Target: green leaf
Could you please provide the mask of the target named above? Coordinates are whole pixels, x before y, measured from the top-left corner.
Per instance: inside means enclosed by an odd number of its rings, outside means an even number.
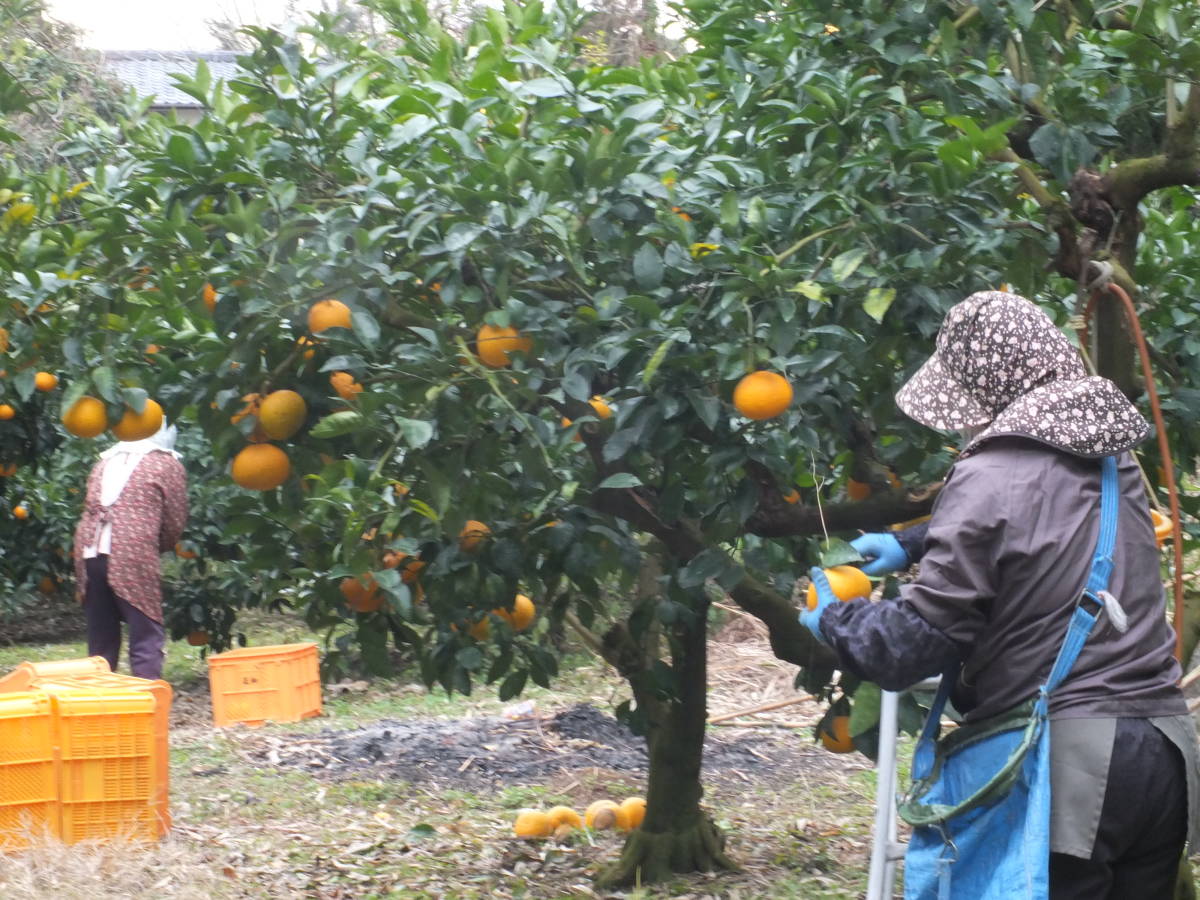
[[[854,692],[849,724],[849,732],[852,737],[864,734],[878,725],[880,715],[881,695],[881,690],[878,685],[870,682],[862,682]]]
[[[597,490],[605,489],[630,488],[644,484],[637,476],[631,473],[617,473],[607,477],[597,486]]]
[[[365,310],[357,309],[352,312],[352,329],[361,342],[369,347],[374,347],[378,342],[380,335],[380,326],[373,316]]]
[[[635,279],[639,287],[644,290],[653,290],[662,284],[664,273],[664,268],[661,256],[655,247],[649,243],[644,243],[636,252],[633,259],[633,271]]]
[[[344,410],[328,415],[311,428],[309,432],[311,436],[324,439],[336,437],[356,431],[362,428],[365,422],[365,417],[357,411],[351,410]]]
[[[896,297],[896,290],[892,288],[872,288],[868,293],[863,303],[863,309],[875,321],[881,323],[884,316]]]
[[[736,192],[730,191],[723,195],[720,207],[720,223],[723,228],[729,230],[736,228],[740,220],[740,206],[739,197]]]
[[[841,283],[854,273],[866,257],[866,251],[860,247],[844,252],[835,257],[831,264],[831,274],[835,282]]]
[[[115,404],[119,401],[117,392],[115,375],[110,366],[98,366],[91,372],[91,381],[100,397],[107,402]]]
[[[798,293],[809,299],[822,302],[825,302],[824,290],[820,284],[810,281],[801,281],[788,290],[792,292]]]
[[[418,449],[427,445],[432,438],[434,433],[433,425],[425,421],[400,417],[396,417],[395,421],[409,446]]]
[[[834,537],[824,543],[821,551],[819,564],[824,568],[830,568],[835,566],[855,563],[864,561],[864,559],[854,547],[844,540]]]

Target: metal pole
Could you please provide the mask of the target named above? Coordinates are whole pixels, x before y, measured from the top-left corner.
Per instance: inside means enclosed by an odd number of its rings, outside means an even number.
[[[866,900],[890,900],[894,883],[895,859],[893,848],[896,838],[895,796],[898,707],[899,694],[883,690],[880,708],[875,823]]]

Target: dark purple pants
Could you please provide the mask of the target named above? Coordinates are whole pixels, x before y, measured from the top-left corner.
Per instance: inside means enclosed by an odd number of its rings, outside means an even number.
[[[88,655],[105,657],[112,671],[117,671],[121,645],[121,622],[129,625],[129,659],[131,672],[136,677],[157,679],[161,677],[164,660],[165,633],[163,625],[150,618],[112,591],[107,578],[109,557],[104,555],[85,560],[87,580],[84,602],[87,623]]]
[[[1187,834],[1187,784],[1183,758],[1174,744],[1145,719],[1119,719],[1099,826],[1091,860],[1055,853],[1050,854],[1050,897],[1054,900],[1171,900],[1176,878]]]

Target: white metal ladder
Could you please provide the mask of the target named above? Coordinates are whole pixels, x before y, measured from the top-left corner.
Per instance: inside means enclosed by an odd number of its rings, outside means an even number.
[[[905,856],[906,844],[897,840],[896,786],[897,772],[898,705],[901,692],[882,691],[880,710],[877,771],[876,810],[866,900],[889,900],[893,897],[896,877],[896,863]],[[940,676],[914,684],[909,690],[936,689],[940,682]]]

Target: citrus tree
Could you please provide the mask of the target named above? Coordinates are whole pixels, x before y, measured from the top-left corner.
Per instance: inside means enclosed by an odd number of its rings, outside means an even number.
[[[972,291],[1005,283],[1048,304],[1064,323],[1089,262],[1107,253],[1117,280],[1136,286],[1164,367],[1172,434],[1188,460],[1193,453],[1198,347],[1188,327],[1198,310],[1172,293],[1191,281],[1197,94],[1180,84],[1197,48],[1191,13],[1153,2],[1095,10],[1089,4],[895,5],[692,0],[677,7],[692,51],[624,68],[589,63],[578,39],[583,15],[569,4],[515,4],[488,10],[460,37],[442,30],[418,2],[379,0],[373,8],[390,26],[377,45],[318,15],[298,43],[261,29],[229,84],[212,83],[204,69],[180,86],[206,102],[211,115],[194,127],[154,118],[76,131],[63,152],[94,161],[80,186],[58,168],[14,186],[34,212],[10,217],[0,243],[17,317],[9,360],[57,370],[61,410],[94,396],[109,422],[148,415],[150,397],[184,426],[203,430],[215,464],[243,488],[225,502],[221,540],[262,590],[303,605],[311,625],[353,635],[370,665],[385,669],[389,643],[416,657],[425,681],[462,692],[493,682],[505,698],[553,677],[557,660],[529,615],[566,623],[630,681],[625,718],[647,735],[650,762],[646,818],[604,880],[623,883],[732,864],[700,803],[707,623],[713,595],[727,595],[768,625],[774,652],[800,666],[800,682],[831,700],[826,743],[872,749],[873,703],[796,621],[795,574],[819,559],[825,538],[923,515],[954,452],[947,439],[897,418],[891,394],[928,353],[944,310]],[[1101,362],[1135,391],[1113,317],[1100,323]],[[36,389],[19,376],[2,389],[25,405]],[[626,597],[613,618],[598,600],[611,583]],[[1107,203],[1123,231],[1098,227],[1096,204]],[[1098,187],[1127,173],[1143,190]],[[852,719],[832,723],[855,694]]]

